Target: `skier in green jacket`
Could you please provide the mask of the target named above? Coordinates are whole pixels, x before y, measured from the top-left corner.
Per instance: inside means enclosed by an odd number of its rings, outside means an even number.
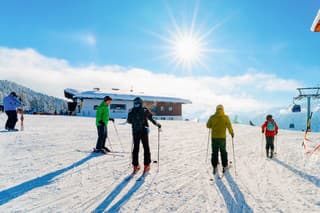
[[[211,162],[213,166],[213,173],[215,174],[217,170],[218,158],[218,154],[220,149],[220,151],[222,164],[223,168],[223,172],[225,172],[228,167],[228,158],[226,148],[226,130],[227,128],[229,132],[232,137],[234,137],[234,134],[232,126],[229,118],[226,114],[225,116],[223,105],[217,105],[216,109],[216,113],[210,117],[207,123],[207,128],[211,129],[212,144],[212,153]]]
[[[96,117],[96,124],[97,128],[98,136],[96,147],[94,150],[94,152],[106,153],[111,151],[110,149],[105,146],[105,144],[107,137],[107,128],[108,122],[109,120],[114,122],[114,119],[109,117],[109,106],[112,100],[113,99],[109,96],[105,96],[103,101],[101,103],[97,108]]]

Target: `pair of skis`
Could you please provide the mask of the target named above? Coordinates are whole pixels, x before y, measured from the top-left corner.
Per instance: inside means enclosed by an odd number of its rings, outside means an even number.
[[[74,151],[78,152],[90,154],[104,155],[108,155],[115,156],[123,157],[126,156],[122,153],[124,152],[119,152],[113,151],[105,153],[100,152],[96,152],[87,150],[83,150],[77,149]]]

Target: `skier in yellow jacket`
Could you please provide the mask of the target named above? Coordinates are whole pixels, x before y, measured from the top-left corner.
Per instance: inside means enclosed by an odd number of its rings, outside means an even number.
[[[213,166],[213,173],[215,174],[217,170],[218,158],[218,154],[220,149],[221,156],[221,159],[223,168],[223,172],[225,172],[228,166],[228,157],[226,149],[226,130],[227,128],[229,132],[232,137],[234,137],[234,134],[232,126],[229,118],[226,114],[225,116],[223,105],[217,105],[216,109],[216,113],[212,115],[209,119],[207,123],[207,128],[211,129],[212,144],[211,142],[212,149],[211,162]]]

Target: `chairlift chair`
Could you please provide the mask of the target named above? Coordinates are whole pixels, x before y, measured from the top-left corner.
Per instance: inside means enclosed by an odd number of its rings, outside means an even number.
[[[294,104],[291,110],[293,111],[291,112],[301,112],[301,106],[296,104]]]
[[[289,126],[290,129],[296,128],[295,127],[294,123],[290,123]]]

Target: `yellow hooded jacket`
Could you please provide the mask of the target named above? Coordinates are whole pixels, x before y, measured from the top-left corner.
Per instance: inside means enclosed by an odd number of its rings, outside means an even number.
[[[224,110],[220,108],[221,109],[217,109],[216,113],[210,117],[207,123],[207,128],[210,128],[212,133],[212,135],[211,133],[212,138],[226,138],[226,128],[232,136],[234,134],[232,126],[230,120],[228,116],[224,114]]]

